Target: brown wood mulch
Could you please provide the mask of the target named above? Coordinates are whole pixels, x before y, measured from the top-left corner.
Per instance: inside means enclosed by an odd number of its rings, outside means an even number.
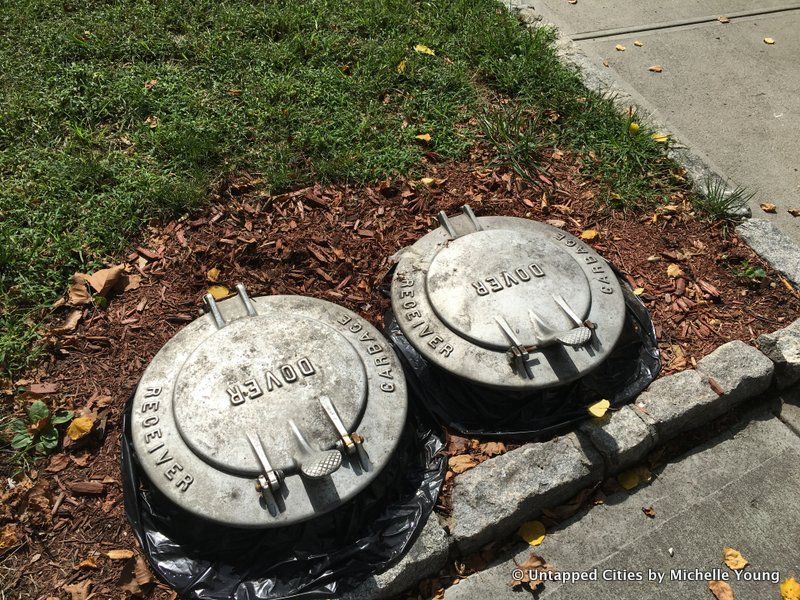
[[[75,585],[86,587],[101,597],[116,597],[135,588],[136,558],[113,560],[107,557],[109,549],[137,550],[123,513],[119,466],[120,423],[124,405],[147,363],[171,336],[200,314],[201,299],[210,285],[209,270],[219,269],[218,286],[245,282],[251,294],[306,294],[345,305],[380,326],[388,303],[378,290],[391,255],[437,225],[434,217],[439,210],[455,211],[466,202],[478,213],[521,216],[551,222],[577,235],[593,229],[598,235],[587,241],[623,272],[651,311],[659,334],[665,374],[687,368],[720,344],[737,338],[751,343],[760,333],[775,330],[797,317],[800,307],[797,295],[729,230],[694,217],[682,193],[675,193],[666,205],[651,213],[628,214],[598,208],[596,185],[580,178],[580,164],[570,156],[554,153],[546,174],[534,186],[502,168],[489,168],[487,151],[476,149],[468,162],[449,164],[429,163],[426,180],[397,179],[366,187],[317,186],[273,197],[260,192],[257,177],[243,177],[221,185],[215,202],[203,215],[151,228],[125,260],[130,273],[141,276],[139,284],[109,298],[108,306],[84,308],[78,328],[58,328],[67,312],[55,315],[48,359],[25,379],[53,384],[42,397],[52,406],[93,412],[105,425],[86,442],[74,444],[36,466],[29,479],[17,477],[18,487],[4,494],[0,526],[22,543],[1,550],[0,587],[8,598],[75,597]],[[456,472],[475,465],[506,447],[450,436],[447,449]],[[744,261],[766,270],[768,276],[761,282],[735,276]],[[20,409],[35,393],[15,396],[8,390],[2,400]],[[143,585],[151,597],[171,597],[164,587]]]

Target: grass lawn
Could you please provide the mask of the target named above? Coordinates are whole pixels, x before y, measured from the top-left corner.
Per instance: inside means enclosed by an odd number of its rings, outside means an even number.
[[[586,174],[603,180],[609,201],[631,206],[651,204],[669,187],[671,165],[644,129],[635,135],[609,102],[584,89],[576,75],[556,61],[550,31],[529,31],[494,0],[298,0],[294,2],[178,0],[142,1],[4,0],[0,14],[0,367],[13,373],[30,364],[43,310],[60,296],[74,270],[90,270],[127,246],[147,220],[184,213],[202,205],[214,183],[228,174],[245,171],[259,175],[266,189],[280,191],[317,181],[366,182],[397,172],[416,173],[423,153],[434,151],[447,160],[461,157],[478,136],[486,136],[498,146],[498,156],[514,164],[530,164],[540,144],[578,150],[586,157]],[[497,96],[513,99],[513,105],[497,109]],[[415,136],[430,134],[427,145]]]

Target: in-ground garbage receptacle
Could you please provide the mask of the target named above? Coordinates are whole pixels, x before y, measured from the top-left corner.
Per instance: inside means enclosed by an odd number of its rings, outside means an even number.
[[[631,398],[633,391],[645,387],[658,372],[658,354],[654,331],[646,309],[594,248],[559,228],[527,219],[497,216],[477,217],[467,205],[460,215],[452,217],[439,213],[440,226],[399,252],[391,283],[392,314],[387,329],[408,367],[407,373],[414,387],[443,422],[459,431],[478,434],[539,433],[583,416],[587,404],[600,394],[618,402]]]

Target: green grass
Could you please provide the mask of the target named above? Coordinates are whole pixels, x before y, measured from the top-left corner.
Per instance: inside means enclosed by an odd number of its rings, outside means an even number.
[[[647,205],[657,197],[672,167],[646,133],[632,135],[611,102],[586,91],[575,74],[559,63],[552,48],[552,32],[527,30],[494,0],[298,0],[294,2],[179,0],[144,1],[2,0],[0,12],[0,367],[17,372],[36,358],[37,325],[45,309],[62,293],[72,272],[90,269],[122,250],[148,220],[184,213],[202,205],[212,184],[227,174],[243,171],[259,174],[267,190],[279,191],[316,181],[368,182],[392,173],[416,173],[422,154],[432,149],[446,159],[461,157],[481,132],[467,122],[486,111],[487,96],[508,95],[520,106],[549,116],[534,123],[543,128],[536,138],[584,153],[587,172],[607,185],[607,200],[628,206]],[[416,43],[435,49],[435,57],[413,51]],[[427,148],[414,138],[423,132],[433,137]]]

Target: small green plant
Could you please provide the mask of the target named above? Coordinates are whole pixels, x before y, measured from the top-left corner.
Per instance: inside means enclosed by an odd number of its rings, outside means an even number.
[[[759,283],[766,277],[766,273],[764,269],[760,267],[752,265],[746,260],[731,268],[734,274],[738,279]]]
[[[534,116],[520,108],[511,108],[494,111],[486,111],[479,120],[484,137],[494,148],[496,156],[493,162],[510,168],[521,177],[531,182],[538,183],[538,174],[542,171],[541,158],[541,151],[545,144],[543,129]]]
[[[48,454],[57,448],[59,441],[59,433],[56,426],[70,421],[73,417],[72,411],[60,409],[52,413],[44,402],[37,400],[28,407],[27,414],[27,419],[13,419],[9,424],[8,428],[13,435],[10,445],[21,454],[28,454],[31,450],[38,454]]]
[[[696,195],[694,202],[695,208],[704,213],[713,221],[730,221],[746,207],[755,194],[742,187],[731,188],[727,182],[721,179],[709,177],[705,183],[705,193]]]

